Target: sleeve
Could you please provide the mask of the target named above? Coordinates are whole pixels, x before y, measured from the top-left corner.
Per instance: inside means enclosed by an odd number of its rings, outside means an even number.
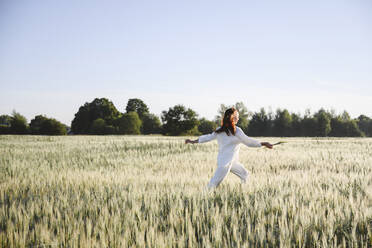
[[[239,138],[242,143],[249,147],[261,147],[261,143],[257,140],[249,137],[240,129],[242,128],[236,127],[236,132],[235,136]]]
[[[208,142],[215,139],[217,137],[217,133],[215,132],[208,134],[200,136],[199,135],[198,142],[199,143],[203,143]]]

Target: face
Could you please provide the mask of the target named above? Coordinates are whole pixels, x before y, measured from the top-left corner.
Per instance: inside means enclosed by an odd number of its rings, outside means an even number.
[[[235,111],[233,115],[233,120],[235,124],[237,124],[239,120],[239,115],[238,111]]]

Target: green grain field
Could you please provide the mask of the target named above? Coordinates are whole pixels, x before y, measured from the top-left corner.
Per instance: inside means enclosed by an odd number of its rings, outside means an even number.
[[[242,147],[239,159],[250,173],[248,182],[241,186],[239,178],[231,173],[215,191],[209,192],[204,190],[216,167],[217,142],[193,145],[184,145],[184,137],[140,136],[68,136],[60,137],[38,136],[0,136],[0,247],[372,247],[372,139],[358,138],[265,138],[261,140],[273,142],[284,140],[288,142],[272,149]]]

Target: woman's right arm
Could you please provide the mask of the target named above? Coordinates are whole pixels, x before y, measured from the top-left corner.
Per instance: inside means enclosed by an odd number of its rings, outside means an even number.
[[[198,143],[198,139],[194,140],[187,139],[185,140],[185,144],[191,143],[190,144]]]
[[[200,136],[199,137],[198,139],[194,140],[187,139],[185,140],[185,144],[192,143],[190,144],[199,143],[203,143],[208,142],[216,138],[218,133],[214,132],[213,133]]]

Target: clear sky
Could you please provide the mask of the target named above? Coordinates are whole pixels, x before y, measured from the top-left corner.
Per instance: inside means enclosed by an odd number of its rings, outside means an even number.
[[[128,98],[141,98],[149,107],[151,112],[160,116],[162,110],[167,110],[177,104],[182,104],[193,109],[202,117],[213,119],[221,103],[230,104],[241,101],[252,111],[258,111],[260,107],[283,108],[303,114],[306,108],[315,111],[322,107],[335,109],[337,113],[347,110],[353,118],[362,113],[372,117],[372,1],[364,0],[258,1],[217,1],[137,0],[131,1],[73,0],[55,1],[33,0],[0,0],[0,114],[10,114],[15,110],[27,117],[28,121],[40,113],[69,125],[81,105],[99,96],[111,99],[120,112],[124,112]]]

